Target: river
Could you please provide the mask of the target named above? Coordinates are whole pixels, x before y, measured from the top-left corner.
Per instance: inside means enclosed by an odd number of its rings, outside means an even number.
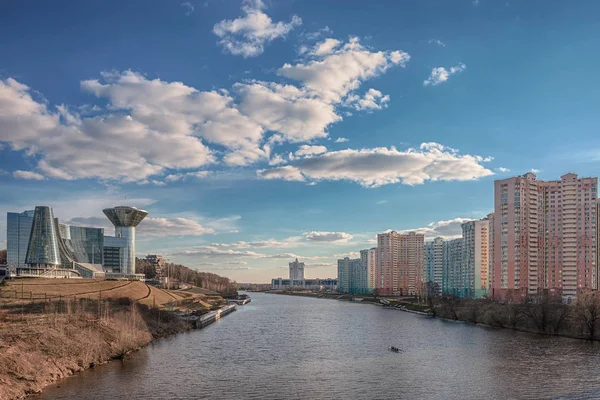
[[[156,342],[124,361],[115,361],[61,381],[47,388],[39,398],[46,400],[73,399],[322,399],[578,399],[600,398],[600,344],[563,338],[547,337],[505,330],[480,327],[457,322],[439,320],[371,305],[331,300],[258,293],[252,293],[252,302],[205,329],[178,335]],[[400,354],[388,351],[390,344],[404,349]]]

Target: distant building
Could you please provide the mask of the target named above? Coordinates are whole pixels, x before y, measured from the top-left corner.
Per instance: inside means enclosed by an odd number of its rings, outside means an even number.
[[[488,279],[489,249],[488,245],[489,237],[489,221],[485,219],[466,222],[462,224],[463,238],[463,246],[461,270],[461,276],[460,280],[462,284],[463,293],[465,297],[469,297],[482,298],[487,296],[488,290]]]
[[[26,268],[25,260],[31,232],[31,228],[33,220],[34,210],[28,210],[21,213],[15,213],[11,212],[7,213],[7,266],[10,268]]]
[[[443,277],[443,261],[444,239],[437,237],[433,241],[425,243],[424,247],[425,255],[425,276],[424,278],[426,294],[437,295],[441,294]]]
[[[422,292],[423,288],[424,253],[424,235],[413,232],[406,234],[401,234],[395,231],[379,234],[377,235],[377,256],[376,265],[377,269],[376,274],[381,277],[380,285],[377,288],[381,294],[394,295],[416,295]]]
[[[289,279],[280,278],[276,278],[272,279],[271,288],[273,290],[301,290],[324,291],[335,291],[337,287],[337,279],[307,279],[299,281],[293,281]]]
[[[368,286],[368,263],[363,262],[361,259],[350,259],[347,257],[338,261],[338,291],[342,293],[359,294],[366,294],[371,292]]]
[[[377,248],[370,248],[372,249],[360,250],[361,260],[362,263],[367,266],[368,282],[368,287],[372,292],[376,287],[376,281],[377,283],[376,274],[376,262]]]
[[[305,265],[303,262],[299,262],[297,258],[294,262],[289,263],[289,279],[293,281],[300,281],[304,280],[304,271]]]
[[[443,267],[442,282],[442,294],[445,294],[458,296],[463,292],[461,292],[463,285],[461,281],[461,273],[463,249],[463,238],[458,238],[452,240],[444,241],[443,248],[442,269]]]

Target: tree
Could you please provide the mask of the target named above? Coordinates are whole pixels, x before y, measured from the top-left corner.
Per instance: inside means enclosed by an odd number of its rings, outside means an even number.
[[[4,250],[0,250],[0,265],[6,264],[7,262],[7,250],[3,249]]]
[[[583,291],[578,294],[577,301],[572,305],[573,311],[573,316],[574,322],[580,326],[582,334],[586,335],[589,340],[594,340],[600,321],[600,292],[594,291]]]

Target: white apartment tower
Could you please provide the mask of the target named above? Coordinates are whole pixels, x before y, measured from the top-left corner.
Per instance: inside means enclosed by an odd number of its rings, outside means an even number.
[[[304,269],[305,265],[303,262],[299,262],[297,258],[294,262],[289,263],[289,279],[292,281],[299,281],[304,280]]]

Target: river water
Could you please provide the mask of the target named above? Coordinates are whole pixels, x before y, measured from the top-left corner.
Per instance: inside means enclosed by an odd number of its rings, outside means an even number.
[[[332,300],[254,293],[251,302],[207,328],[158,341],[124,361],[115,361],[66,379],[48,388],[38,399],[75,399],[410,399],[600,399],[600,344],[561,338],[552,338],[504,330],[479,327],[457,322],[439,320],[371,305]],[[404,349],[399,354],[388,351],[390,344]]]

